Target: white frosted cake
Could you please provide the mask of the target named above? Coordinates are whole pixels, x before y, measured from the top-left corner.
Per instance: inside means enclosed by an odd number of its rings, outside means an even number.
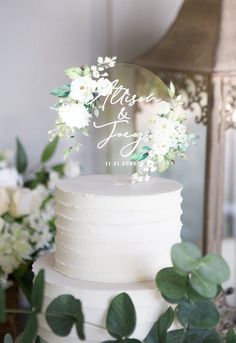
[[[123,177],[115,178],[109,175],[81,176],[77,179],[60,181],[57,186],[56,205],[57,221],[56,250],[55,254],[42,257],[34,266],[34,272],[44,269],[46,273],[45,308],[54,297],[63,294],[71,294],[81,300],[85,317],[85,326],[86,342],[102,342],[110,338],[105,329],[105,321],[107,309],[112,298],[122,292],[127,292],[131,297],[137,310],[137,328],[132,337],[144,339],[153,324],[167,306],[156,288],[154,278],[160,269],[170,265],[170,249],[172,245],[180,241],[181,219],[181,194],[182,186],[175,181],[153,177],[149,182],[132,184]],[[73,330],[68,338],[59,338],[52,333],[43,319],[41,319],[39,333],[44,340],[49,343],[78,343],[78,338]]]

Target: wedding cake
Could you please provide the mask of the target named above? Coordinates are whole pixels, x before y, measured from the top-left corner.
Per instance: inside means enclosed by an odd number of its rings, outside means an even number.
[[[174,181],[156,177],[145,183],[131,183],[125,176],[97,175],[90,176],[82,176],[76,179],[59,181],[57,186],[56,205],[57,221],[56,250],[55,254],[43,256],[35,263],[34,268],[35,274],[41,269],[45,270],[46,279],[44,308],[56,297],[62,294],[70,294],[81,300],[85,319],[85,328],[86,342],[103,342],[111,338],[105,329],[105,322],[107,310],[112,298],[123,291],[129,294],[137,310],[137,327],[132,337],[144,339],[154,323],[168,306],[163,299],[158,291],[154,280],[157,272],[161,269],[170,265],[170,259],[169,255],[171,246],[180,241],[181,219],[181,194],[182,186]],[[77,343],[78,339],[74,330],[67,338],[55,336],[48,327],[44,319],[40,318],[39,335],[48,343]]]

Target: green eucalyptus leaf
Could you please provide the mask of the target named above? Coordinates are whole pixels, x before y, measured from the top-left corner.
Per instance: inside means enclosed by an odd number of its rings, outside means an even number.
[[[91,72],[91,68],[90,67],[86,65],[83,70],[84,77],[85,76],[89,76]]]
[[[223,343],[222,339],[217,332],[213,329],[205,329],[190,327],[186,333],[184,343],[199,343],[208,342],[209,339],[209,343]]]
[[[170,298],[166,296],[162,293],[161,294],[162,296],[168,303],[173,304],[179,304],[187,301],[187,297],[185,295],[185,297],[174,299],[176,298]]]
[[[227,333],[226,338],[226,343],[236,343],[236,335],[233,329],[231,328],[230,328]]]
[[[182,337],[183,339],[184,330],[182,329],[178,329],[180,330],[174,330],[167,333],[167,343],[178,343],[182,342]]]
[[[62,103],[60,102],[58,103],[57,103],[50,107],[50,109],[55,110],[53,111],[58,111],[59,109],[62,105]]]
[[[35,311],[31,313],[28,318],[25,329],[21,337],[20,343],[33,343],[37,335],[38,328],[38,324],[37,315]]]
[[[69,335],[74,324],[75,324],[77,333],[81,340],[85,339],[83,326],[84,320],[81,303],[80,300],[76,299],[70,295],[60,295],[51,302],[48,307],[46,311],[46,320],[49,326],[54,333],[59,336],[63,337]]]
[[[56,171],[60,176],[64,176],[64,164],[62,163],[60,164],[54,165],[52,168],[52,170]]]
[[[187,291],[187,295],[189,302],[199,302],[208,301],[209,299],[209,298],[206,297],[201,295],[192,288],[191,285],[188,285]],[[211,299],[215,297],[213,296],[214,297],[210,298]]]
[[[173,307],[169,307],[165,313],[160,317],[157,323],[157,327],[158,337],[160,341],[161,342],[166,343],[167,337],[167,332],[173,322],[174,318],[174,312],[172,308]]]
[[[27,157],[26,152],[22,144],[18,138],[16,140],[16,167],[18,172],[22,174],[23,173],[26,171],[28,163],[28,161]]]
[[[172,308],[170,306],[165,313],[159,318],[150,331],[148,335],[145,339],[145,342],[148,343],[152,343],[156,342],[165,343],[167,342],[167,332],[171,325],[174,319],[174,312]]]
[[[226,262],[221,256],[213,254],[209,254],[202,258],[198,268],[198,273],[205,281],[213,284],[218,285],[228,280],[230,273],[229,267]]]
[[[44,163],[50,160],[54,154],[58,145],[59,139],[59,137],[57,136],[50,142],[49,142],[43,151],[42,155],[41,156],[41,162]]]
[[[67,84],[60,87],[56,88],[55,88],[50,92],[51,94],[56,96],[59,97],[67,97],[69,95],[70,91],[70,84]]]
[[[171,81],[169,89],[169,95],[173,98],[175,95],[175,87],[173,83]]]
[[[171,249],[171,257],[173,265],[181,271],[187,273],[191,272],[195,269],[201,258],[201,253],[199,249],[193,244],[192,243],[182,242],[184,243],[179,243],[174,245]]]
[[[213,299],[217,294],[217,285],[210,283],[205,281],[199,273],[200,272],[193,272],[191,276],[189,281],[192,288],[203,297]]]
[[[132,155],[131,160],[132,161],[141,161],[147,158],[149,154],[148,152],[139,152],[141,153],[136,153]]]
[[[188,325],[195,327],[207,329],[210,329],[214,327],[218,324],[219,320],[219,313],[215,305],[210,301],[203,301],[205,302],[187,303],[179,304],[176,308],[175,310],[177,317],[179,321],[183,326]]]
[[[124,343],[143,343],[141,341],[133,338],[128,338],[124,340]]]
[[[142,149],[148,151],[153,150],[148,146],[143,146]]]
[[[4,340],[3,343],[14,343],[12,336],[8,333],[4,336]]]
[[[44,270],[40,270],[36,277],[35,278],[32,290],[32,303],[34,308],[36,312],[41,312],[43,304],[44,296],[44,289],[45,283],[44,285],[45,274]]]
[[[65,75],[67,75],[70,79],[74,80],[76,79],[83,74],[83,72],[81,68],[77,67],[72,67],[65,70]]]
[[[0,283],[0,323],[1,323],[5,322],[6,318],[5,309],[5,292],[3,288]]]
[[[187,282],[187,278],[186,276],[182,276],[177,273],[173,267],[168,267],[170,268],[165,268],[159,271],[156,277],[156,282],[157,286],[163,295],[171,299],[179,299],[184,297],[186,292]]]
[[[166,171],[170,166],[171,162],[169,159],[165,158],[162,160],[158,161],[158,169],[160,173],[162,173]]]
[[[222,338],[216,333],[214,334],[212,334],[203,339],[202,343],[222,343],[224,342]]]
[[[114,338],[128,337],[132,334],[135,328],[136,324],[136,314],[135,309],[133,303],[131,299],[127,293],[122,293],[113,298],[109,307],[106,319],[106,325],[107,329],[111,336],[116,337]]]

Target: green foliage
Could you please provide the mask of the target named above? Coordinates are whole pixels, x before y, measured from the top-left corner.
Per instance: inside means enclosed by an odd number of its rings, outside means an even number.
[[[180,304],[176,307],[175,312],[179,321],[183,326],[190,325],[194,327],[210,329],[216,326],[219,320],[219,313],[217,309],[211,301],[207,300],[206,301],[198,302],[193,303],[187,302]]]
[[[78,77],[83,75],[83,70],[81,68],[77,67],[71,67],[73,68],[69,68],[65,70],[65,75],[67,75],[70,79],[74,80],[74,79],[78,78]]]
[[[162,269],[157,275],[156,282],[163,296],[168,302],[178,304],[175,310],[176,316],[181,325],[185,328],[182,332],[178,330],[172,335],[171,331],[167,333],[167,342],[202,343],[213,343],[223,342],[222,338],[212,329],[218,324],[220,316],[215,304],[210,300],[215,298],[221,290],[220,283],[226,280],[229,276],[229,269],[226,263],[222,257],[213,254],[202,257],[200,250],[191,243],[181,243],[173,246],[171,252],[171,256],[174,267]],[[159,343],[158,338],[147,343]]]
[[[32,343],[36,339],[38,328],[38,324],[37,315],[36,311],[33,311],[28,317],[28,318],[25,329],[22,335],[20,342],[23,343]]]
[[[41,158],[41,162],[44,163],[50,160],[54,154],[58,145],[59,141],[59,137],[57,136],[50,142],[49,142],[43,151]]]
[[[83,327],[84,319],[82,311],[82,308],[80,300],[76,299],[71,295],[61,295],[54,299],[49,305],[46,311],[46,320],[49,326],[54,333],[59,336],[67,336],[71,331],[73,325],[75,325],[77,333],[80,339],[83,340],[85,339],[84,331]]]
[[[175,87],[173,83],[171,82],[170,81],[170,86],[168,90],[169,91],[169,95],[171,96],[172,99],[175,95]]]
[[[13,340],[12,336],[8,333],[4,336],[4,340],[3,343],[14,343]]]
[[[5,312],[5,292],[0,283],[0,323],[6,322],[5,321],[6,317]]]
[[[190,278],[190,284],[194,290],[200,294],[204,297],[208,298],[212,298],[211,299],[215,297],[217,293],[217,285],[210,283],[206,282],[201,276],[198,272],[193,272]]]
[[[67,84],[60,87],[56,88],[54,88],[51,92],[51,94],[56,96],[59,97],[67,97],[69,95],[70,91],[70,84]]]
[[[28,161],[26,153],[24,148],[22,144],[18,138],[16,140],[16,167],[19,173],[23,174],[26,170],[27,169]]]
[[[158,161],[158,169],[160,173],[162,173],[166,171],[170,166],[171,162],[168,158],[163,158],[163,160]]]
[[[45,286],[44,280],[45,276],[44,270],[40,270],[36,277],[35,278],[32,290],[32,304],[36,312],[41,312],[42,310],[44,295],[44,284]]]
[[[132,155],[131,160],[132,161],[141,161],[147,158],[149,154],[147,153],[149,152],[143,151],[139,152],[141,153],[136,153]]]
[[[148,335],[145,339],[145,343],[166,343],[167,341],[167,332],[171,325],[174,319],[174,312],[173,310],[170,306],[165,313],[159,318],[150,331]]]
[[[228,266],[224,259],[220,256],[213,254],[209,254],[202,258],[202,259],[198,266],[198,274],[205,280],[210,283],[215,284],[220,284],[224,282],[228,279],[230,275],[230,271]]]
[[[226,338],[226,343],[236,343],[236,335],[233,329],[232,328],[228,330]]]
[[[184,297],[186,292],[187,278],[186,276],[181,275],[177,273],[174,267],[168,267],[170,268],[165,268],[159,271],[156,278],[156,283],[159,289],[164,296],[168,298],[173,300],[180,299]]]
[[[190,243],[179,243],[181,244],[176,244],[172,247],[171,252],[171,257],[173,265],[178,269],[187,274],[188,273],[194,270],[194,269],[198,264],[201,258],[201,253],[199,249],[194,245]]]
[[[106,321],[106,326],[108,331],[110,335],[116,338],[120,339],[129,337],[133,332],[135,328],[136,324],[136,314],[134,306],[131,299],[128,294],[122,293],[113,298],[113,299],[108,310]]]
[[[61,176],[64,176],[64,165],[62,162],[61,164],[57,164],[52,167],[52,170],[56,172]]]
[[[210,254],[202,257],[200,251],[197,247],[190,243],[180,243],[173,246],[171,250],[171,254],[172,262],[177,271],[189,275],[189,282],[192,288],[198,293],[204,297],[213,299],[217,293],[217,286],[228,279],[230,274],[228,265],[221,256]]]
[[[175,311],[170,307],[155,323],[145,339],[144,343],[236,343],[236,334],[230,329],[225,340],[213,329],[219,322],[219,313],[215,305],[211,300],[220,292],[221,288],[218,283],[221,280],[225,280],[228,275],[228,266],[222,258],[216,255],[209,255],[202,257],[199,250],[188,243],[180,243],[172,248],[171,255],[174,267],[166,268],[158,272],[156,282],[164,298],[171,303],[177,304]],[[80,339],[84,340],[84,319],[80,300],[76,299],[70,295],[61,295],[50,303],[45,314],[48,325],[55,334],[62,337],[69,335],[74,325]],[[106,325],[109,334],[115,338],[103,343],[142,343],[137,338],[130,338],[136,328],[136,312],[132,301],[128,294],[122,293],[114,297],[107,312]],[[21,339],[21,343],[40,343],[44,342],[37,335],[38,325],[37,314],[42,312],[44,285],[44,272],[40,271],[36,277],[29,293],[32,304],[25,330]],[[5,320],[5,302],[3,290],[0,286],[0,320]],[[169,331],[175,315],[182,327],[178,330]],[[13,343],[11,336],[6,335],[3,343]],[[209,274],[215,266],[213,276],[206,275],[208,270]]]

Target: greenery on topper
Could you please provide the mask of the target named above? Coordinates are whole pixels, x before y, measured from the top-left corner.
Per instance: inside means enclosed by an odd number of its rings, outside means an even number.
[[[220,317],[219,313],[213,301],[221,291],[220,284],[229,278],[229,268],[223,258],[217,255],[210,254],[203,257],[197,247],[189,243],[180,243],[173,246],[171,252],[173,267],[163,269],[157,273],[156,282],[162,295],[169,303],[174,304],[174,308],[170,307],[158,319],[146,337],[142,341],[130,337],[136,328],[136,314],[134,305],[129,295],[125,293],[118,294],[111,302],[106,319],[106,328],[112,339],[103,343],[121,342],[134,343],[231,343],[236,343],[236,336],[233,329],[229,329],[226,337],[221,337],[214,328],[218,324]],[[84,340],[85,336],[83,328],[84,320],[81,302],[70,295],[61,295],[52,301],[46,309],[45,315],[48,325],[55,334],[63,337],[69,334],[74,325],[79,339]],[[31,294],[32,310],[26,311],[29,316],[25,330],[21,339],[21,343],[43,343],[42,339],[37,336],[38,323],[37,314],[42,313],[44,288],[44,271],[40,271],[35,279]],[[21,310],[5,309],[4,291],[0,287],[0,322],[4,321],[7,313],[18,312]],[[182,327],[176,330],[169,330],[175,318]],[[8,333],[5,337],[4,343],[14,343],[11,337]]]

